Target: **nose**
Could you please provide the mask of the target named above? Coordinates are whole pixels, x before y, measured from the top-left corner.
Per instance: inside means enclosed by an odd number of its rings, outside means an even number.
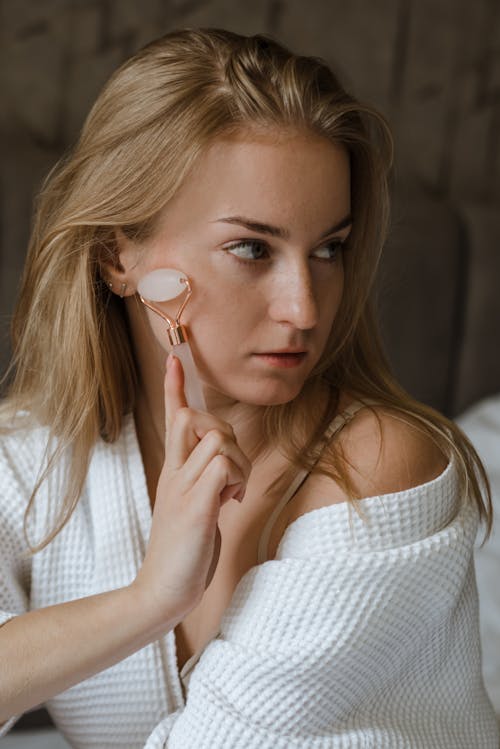
[[[287,268],[278,270],[276,278],[273,283],[272,300],[269,307],[269,313],[273,320],[291,325],[298,329],[306,330],[314,328],[318,323],[319,311],[309,268],[298,260],[295,264],[289,264]]]

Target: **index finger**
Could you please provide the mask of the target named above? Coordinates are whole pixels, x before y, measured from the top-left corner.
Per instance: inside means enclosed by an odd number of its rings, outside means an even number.
[[[168,428],[173,422],[177,409],[188,406],[184,390],[184,373],[181,361],[171,352],[167,358],[167,368],[165,379],[165,425],[167,433]]]

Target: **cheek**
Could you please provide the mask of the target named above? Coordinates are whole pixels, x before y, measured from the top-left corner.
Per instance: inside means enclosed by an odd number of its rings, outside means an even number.
[[[258,324],[258,312],[261,308],[247,284],[234,290],[229,284],[223,284],[221,288],[205,292],[200,291],[196,298],[194,294],[189,302],[181,319],[187,326],[200,350],[232,348],[238,348]]]
[[[344,292],[344,271],[341,265],[337,271],[334,278],[327,284],[322,292],[322,298],[324,301],[324,313],[322,316],[325,326],[329,330],[334,322],[340,308]]]

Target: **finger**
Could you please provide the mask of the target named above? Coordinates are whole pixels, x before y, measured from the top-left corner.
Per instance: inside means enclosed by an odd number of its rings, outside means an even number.
[[[167,433],[174,420],[176,411],[180,408],[188,406],[184,390],[184,373],[181,361],[171,352],[167,359],[167,365],[164,383],[165,415],[165,423]]]
[[[225,504],[232,499],[242,502],[246,492],[246,489],[241,482],[226,486],[223,491],[220,495],[220,500],[221,506]]]
[[[228,486],[237,483],[245,488],[250,476],[252,465],[248,458],[241,450],[236,442],[216,429],[209,432],[198,444],[194,449],[186,462],[187,472],[192,475],[200,474],[214,458],[221,456],[228,459],[230,464],[230,471],[228,475]]]
[[[235,465],[224,456],[218,455],[212,459],[191,489],[189,505],[191,509],[196,514],[200,513],[204,517],[218,518],[221,507],[229,497],[228,486],[231,498],[243,490],[240,471],[235,471]]]
[[[220,447],[225,439],[237,446],[235,434],[231,425],[224,421],[205,411],[199,411],[186,407],[177,410],[173,422],[169,427],[167,431],[165,449],[165,468],[179,470],[185,464],[193,450],[210,431],[220,432]],[[251,463],[242,452],[241,461],[247,464],[247,473],[251,471]]]
[[[211,430],[195,447],[184,464],[183,475],[182,491],[190,491],[210,465],[214,461],[220,464],[220,468],[225,477],[225,483],[220,490],[224,490],[225,486],[233,486],[234,494],[240,489],[245,489],[250,473],[251,465],[249,460],[240,449],[237,444],[216,430]]]

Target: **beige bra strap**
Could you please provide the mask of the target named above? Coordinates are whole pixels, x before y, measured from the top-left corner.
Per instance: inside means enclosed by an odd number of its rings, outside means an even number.
[[[275,522],[286,504],[291,500],[310,473],[310,470],[302,469],[297,474],[285,493],[274,508],[266,524],[259,540],[258,553],[258,564],[267,561],[267,554],[270,535]],[[311,470],[318,461],[321,454],[325,446],[332,438],[338,434],[341,430],[354,416],[359,410],[367,405],[375,405],[376,401],[366,400],[364,402],[354,401],[340,414],[335,417],[328,427],[315,450],[315,460]]]

